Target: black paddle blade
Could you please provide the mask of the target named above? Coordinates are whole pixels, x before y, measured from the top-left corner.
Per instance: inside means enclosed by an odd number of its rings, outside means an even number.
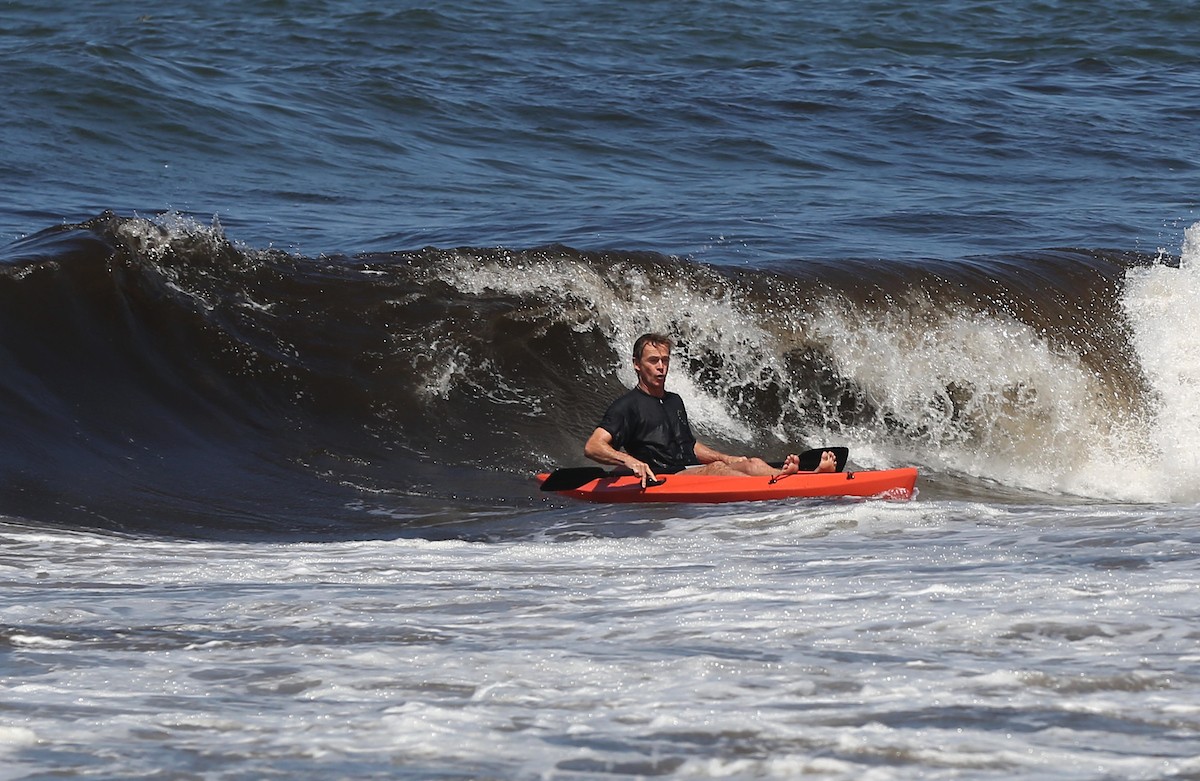
[[[824,447],[805,451],[799,455],[799,470],[804,471],[814,471],[820,464],[822,454],[827,451],[833,452],[836,458],[838,472],[843,471],[848,459],[848,447]]]
[[[580,467],[576,468],[562,468],[554,470],[540,486],[541,491],[560,491],[576,489],[594,480],[610,476],[607,471],[599,467]]]
[[[540,490],[545,491],[564,491],[577,489],[590,482],[597,479],[621,477],[634,475],[632,471],[622,467],[606,470],[599,467],[580,467],[576,468],[562,468],[554,470],[541,485]],[[665,477],[647,482],[645,487],[654,487],[665,483]]]

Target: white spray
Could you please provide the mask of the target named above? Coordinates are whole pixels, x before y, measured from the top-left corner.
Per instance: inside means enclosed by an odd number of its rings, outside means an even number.
[[[1155,415],[1147,424],[1145,434],[1153,449],[1151,459],[1143,463],[1129,464],[1129,475],[1126,480],[1148,497],[1176,501],[1200,501],[1200,331],[1200,222],[1186,229],[1179,268],[1160,264],[1147,268],[1132,269],[1128,274],[1123,303],[1134,330],[1134,344],[1143,369],[1155,393]]]
[[[887,466],[906,461],[1032,490],[1124,501],[1186,500],[1200,495],[1200,459],[1189,447],[1200,440],[1200,414],[1194,392],[1200,387],[1200,323],[1191,324],[1200,308],[1200,224],[1188,230],[1181,269],[1161,265],[1129,271],[1123,302],[1134,330],[1134,351],[1156,396],[1148,406],[1153,420],[1143,420],[1139,405],[1114,397],[1111,385],[1069,349],[1057,347],[1034,327],[1010,316],[935,302],[913,292],[901,305],[867,314],[833,294],[802,312],[763,311],[720,275],[698,266],[670,276],[654,274],[636,264],[617,264],[606,271],[590,264],[522,257],[518,263],[494,266],[469,257],[443,265],[438,276],[462,290],[536,294],[561,299],[564,316],[581,329],[601,326],[613,346],[617,376],[632,384],[628,346],[644,330],[664,331],[680,341],[670,386],[687,399],[693,422],[702,435],[746,441],[758,433],[739,416],[738,387],[775,382],[788,389],[793,409],[816,410],[827,400],[807,398],[808,389],[791,386],[785,355],[801,346],[818,348],[840,379],[861,394],[874,414],[844,421],[834,409],[810,431],[784,431],[782,422],[769,430],[783,443],[826,441],[851,444],[860,466]],[[723,364],[703,379],[688,372],[688,358],[717,355]]]

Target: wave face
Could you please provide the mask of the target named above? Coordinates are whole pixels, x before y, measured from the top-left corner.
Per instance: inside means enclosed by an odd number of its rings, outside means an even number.
[[[0,497],[6,513],[44,522],[199,536],[380,533],[461,536],[495,531],[541,505],[528,479],[540,467],[581,464],[581,444],[610,399],[632,380],[627,350],[639,332],[658,329],[678,339],[670,386],[686,397],[698,435],[723,447],[771,456],[822,443],[849,443],[859,468],[907,462],[925,467],[927,490],[962,496],[993,489],[1140,501],[1189,499],[1200,465],[1180,457],[1199,427],[1186,390],[1199,375],[1187,325],[1200,291],[1193,282],[1197,227],[1180,258],[1095,250],[1063,250],[923,263],[856,260],[779,264],[767,270],[729,269],[653,253],[583,252],[557,245],[521,251],[461,248],[313,258],[236,246],[220,228],[169,215],[153,220],[105,214],[87,222],[49,229],[8,246],[0,257],[0,402],[6,422],[0,442]]]

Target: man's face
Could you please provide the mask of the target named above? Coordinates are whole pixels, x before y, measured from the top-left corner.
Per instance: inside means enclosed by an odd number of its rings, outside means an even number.
[[[670,360],[670,351],[668,346],[648,343],[643,348],[640,358],[634,361],[633,365],[638,378],[638,384],[643,390],[652,395],[659,396],[665,391],[665,386]]]

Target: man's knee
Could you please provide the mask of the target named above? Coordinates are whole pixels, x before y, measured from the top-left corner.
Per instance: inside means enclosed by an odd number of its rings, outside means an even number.
[[[766,462],[760,458],[752,457],[737,462],[735,466],[736,471],[742,474],[751,475],[760,475],[773,473],[773,468]]]

